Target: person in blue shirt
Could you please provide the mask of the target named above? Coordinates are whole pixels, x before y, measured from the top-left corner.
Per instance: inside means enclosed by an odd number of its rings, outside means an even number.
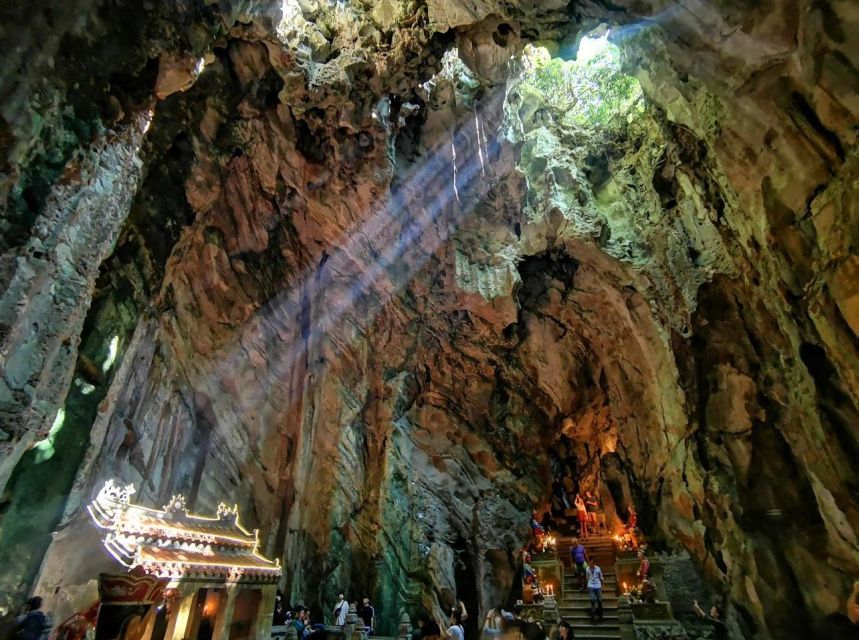
[[[573,537],[570,551],[574,574],[579,578],[580,590],[584,594],[586,587],[586,579],[587,553],[585,547],[579,543],[578,538]]]
[[[301,605],[297,605],[291,624],[295,627],[297,636],[300,640],[306,636],[307,632],[305,608]]]
[[[603,584],[603,575],[601,569],[597,564],[594,558],[590,558],[587,573],[587,585],[590,595],[590,611],[591,617],[594,622],[598,619],[602,620],[603,614],[601,591]]]

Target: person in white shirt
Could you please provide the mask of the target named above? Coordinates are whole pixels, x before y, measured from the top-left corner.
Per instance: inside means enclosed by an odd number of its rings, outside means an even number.
[[[603,615],[601,592],[603,584],[603,575],[601,569],[596,563],[595,559],[592,556],[589,560],[589,565],[586,571],[587,579],[587,585],[590,595],[591,616],[595,623],[597,618],[602,619]]]
[[[345,599],[344,594],[339,594],[337,603],[334,608],[334,615],[335,625],[340,626],[345,625],[348,612],[349,606]]]

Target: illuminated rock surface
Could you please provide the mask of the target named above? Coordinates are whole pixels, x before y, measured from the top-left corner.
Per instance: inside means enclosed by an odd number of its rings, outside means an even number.
[[[1,587],[6,604],[24,595],[46,557],[37,588],[62,612],[83,599],[99,553],[80,507],[108,477],[136,483],[140,499],[159,505],[179,490],[200,510],[230,499],[263,534],[265,554],[282,558],[290,600],[329,606],[338,592],[371,593],[392,634],[402,606],[434,608],[457,591],[473,607],[485,608],[508,594],[530,511],[548,493],[548,446],[561,430],[574,439],[585,478],[608,477],[638,504],[643,523],[663,546],[687,549],[713,592],[728,597],[731,626],[745,638],[802,637],[826,615],[840,610],[859,569],[859,413],[859,239],[857,131],[859,15],[850,1],[758,3],[555,2],[353,1],[98,3],[12,2],[2,10],[7,67],[0,106],[2,233],[0,332],[0,479],[5,487],[0,527]],[[535,40],[573,58],[576,38],[604,22],[644,93],[640,111],[618,128],[585,128],[530,85],[519,52]]]

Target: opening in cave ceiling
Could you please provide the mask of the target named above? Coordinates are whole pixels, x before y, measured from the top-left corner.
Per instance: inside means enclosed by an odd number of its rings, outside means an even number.
[[[84,636],[98,615],[104,638],[138,633],[143,640],[267,640],[285,605],[302,605],[333,635],[344,636],[333,614],[340,595],[375,606],[374,635],[397,636],[402,613],[433,616],[447,631],[452,609],[466,605],[465,640],[476,640],[485,620],[515,636],[504,616],[519,601],[550,628],[563,617],[578,637],[625,637],[648,628],[690,639],[712,632],[737,638],[854,637],[859,566],[859,363],[859,222],[857,218],[857,14],[850,2],[702,3],[451,0],[78,1],[10,0],[0,10],[0,45],[8,71],[0,81],[0,610],[11,617],[34,594],[67,636]],[[591,595],[581,594],[573,535],[587,536],[586,549],[603,571],[602,620],[591,620]],[[151,594],[114,619],[100,616],[115,581],[139,580]],[[646,585],[637,548],[647,547]]]

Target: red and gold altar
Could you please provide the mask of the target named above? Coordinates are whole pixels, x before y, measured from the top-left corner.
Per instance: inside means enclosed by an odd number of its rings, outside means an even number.
[[[100,605],[95,628],[95,640],[260,640],[269,638],[276,590],[281,574],[279,563],[270,561],[259,552],[258,531],[247,531],[241,526],[236,508],[219,507],[215,518],[190,514],[181,495],[175,496],[160,510],[131,503],[134,485],[118,486],[110,480],[87,509],[96,526],[104,532],[102,540],[105,549],[126,572],[121,574],[102,574],[99,578]]]

